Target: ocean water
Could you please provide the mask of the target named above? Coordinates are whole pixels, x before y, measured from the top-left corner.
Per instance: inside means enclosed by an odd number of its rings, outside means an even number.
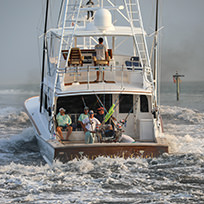
[[[38,149],[31,124],[23,108],[23,103],[27,98],[39,94],[39,85],[6,85],[0,87],[0,199],[0,203],[54,203],[101,204],[150,203],[160,204],[177,203],[200,203],[204,203],[204,107],[203,103],[204,99],[204,82],[182,82],[181,86],[180,101],[176,101],[176,92],[175,84],[169,82],[161,84],[161,95],[160,99],[161,107],[161,111],[164,123],[164,129],[170,149],[170,154],[165,154],[158,158],[150,159],[129,159],[115,158],[113,159],[100,157],[93,161],[85,159],[81,160],[74,160],[64,164],[57,162],[51,167],[46,164],[41,157]]]

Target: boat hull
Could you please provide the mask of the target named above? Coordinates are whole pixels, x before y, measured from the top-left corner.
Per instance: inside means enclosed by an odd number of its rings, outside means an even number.
[[[36,135],[37,143],[40,150],[40,153],[44,160],[50,165],[52,165],[55,155],[55,149],[46,141],[40,136],[38,135]]]

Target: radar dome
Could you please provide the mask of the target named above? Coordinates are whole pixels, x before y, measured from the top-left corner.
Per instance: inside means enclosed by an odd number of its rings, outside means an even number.
[[[94,23],[97,28],[101,30],[105,30],[109,29],[108,30],[112,28],[113,29],[112,21],[112,17],[110,12],[106,9],[103,8],[99,9],[98,9],[95,14],[94,19]]]

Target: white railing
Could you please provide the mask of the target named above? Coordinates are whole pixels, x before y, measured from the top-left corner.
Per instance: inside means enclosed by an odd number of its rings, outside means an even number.
[[[144,80],[148,83],[150,88],[153,82],[146,77],[147,75],[151,75],[151,71],[152,72],[150,68],[146,68],[121,65],[123,66],[91,66],[87,65],[89,66],[74,66],[76,67],[71,66],[66,68],[62,68],[56,69],[57,75],[60,74],[64,76],[64,80],[63,81],[65,86],[76,84],[76,83],[81,84],[87,84],[87,88],[89,89],[90,84],[97,83],[95,82],[96,78],[96,74],[98,70],[100,74],[99,83],[103,82],[115,84],[120,84],[122,89],[127,84],[135,86],[135,87],[144,88]],[[103,71],[104,73],[104,81],[103,78]]]

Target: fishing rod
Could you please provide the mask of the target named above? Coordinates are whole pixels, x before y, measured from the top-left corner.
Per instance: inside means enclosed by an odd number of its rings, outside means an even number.
[[[119,104],[122,98],[122,96],[120,100],[120,96],[125,89],[124,87],[123,89],[119,94],[117,98],[113,104],[110,108],[104,119],[106,123],[112,115]],[[118,99],[119,101],[117,104]]]
[[[84,97],[82,95],[82,102],[83,100],[84,107],[86,107],[86,103]]]
[[[125,89],[124,87],[121,92],[119,94],[117,98],[113,104],[110,108],[108,112],[107,110],[100,99],[97,95],[95,92],[95,94],[102,107],[103,107],[106,112],[106,114],[102,123],[107,122],[110,118],[119,104],[120,102],[119,97],[120,99],[120,96]],[[119,101],[117,104],[118,99]]]
[[[108,113],[107,110],[100,99],[96,93],[95,94],[100,104],[104,109],[106,112],[107,113]]]
[[[114,110],[115,110],[118,105],[119,105],[120,101],[121,101],[120,96],[125,89],[124,87],[123,89],[119,94],[117,98],[114,103],[115,105],[116,104]],[[117,104],[115,103],[119,100],[119,102]]]

